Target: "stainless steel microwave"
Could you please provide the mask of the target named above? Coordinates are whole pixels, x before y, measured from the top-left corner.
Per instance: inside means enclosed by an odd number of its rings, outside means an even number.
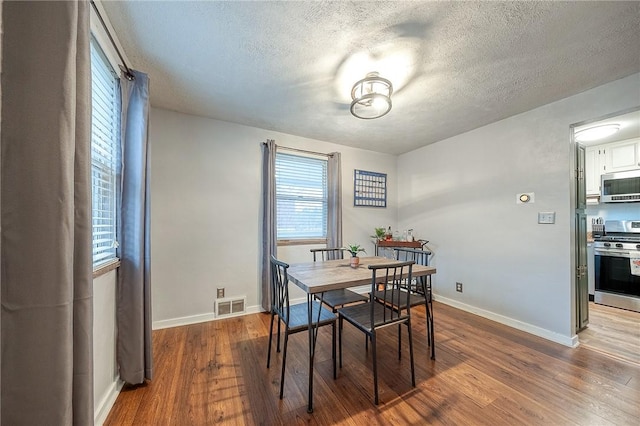
[[[622,202],[640,202],[640,169],[630,171],[611,173],[601,175],[601,202],[609,203]]]

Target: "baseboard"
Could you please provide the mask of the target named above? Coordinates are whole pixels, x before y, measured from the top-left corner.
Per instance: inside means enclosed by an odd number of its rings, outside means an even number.
[[[511,318],[478,308],[458,301],[434,294],[434,300],[439,302],[480,316],[508,326],[569,347],[577,347],[579,343],[578,336],[568,337],[546,329],[539,327]],[[262,306],[256,305],[248,307],[245,312],[239,314],[226,316],[223,318],[216,318],[213,313],[202,314],[159,321],[154,321],[152,326],[154,330],[194,324],[262,312]],[[292,304],[306,302],[306,297],[291,299]],[[362,288],[358,288],[355,290],[361,292],[368,287],[363,286]]]
[[[577,334],[571,337],[565,336],[549,330],[527,323],[466,304],[455,300],[440,296],[434,294],[434,300],[461,310],[472,313],[508,326],[560,344],[571,347],[577,347],[579,343]]]
[[[98,404],[94,413],[94,425],[99,426],[103,425],[121,390],[124,384],[125,383],[118,378],[110,387],[108,391],[101,400]]]
[[[221,318],[217,318],[213,312],[211,313],[201,314],[164,320],[156,321],[152,322],[152,329],[156,330],[187,325],[229,318],[251,314],[261,312],[263,311],[260,305],[250,306],[242,313],[226,315]]]
[[[156,330],[181,326],[194,324],[223,319],[257,313],[264,311],[260,305],[253,306],[248,306],[245,312],[236,314],[226,315],[221,318],[216,317],[214,313],[201,314],[164,320],[154,321],[152,324],[152,329]],[[289,299],[291,304],[306,303],[307,301],[306,295],[301,297]],[[368,292],[370,287],[369,285],[351,289],[363,294]]]

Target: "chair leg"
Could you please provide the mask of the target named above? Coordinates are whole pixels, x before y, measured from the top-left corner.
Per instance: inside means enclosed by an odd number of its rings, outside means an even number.
[[[374,386],[374,402],[377,406],[379,402],[378,385],[378,372],[377,368],[376,341],[376,334],[375,329],[371,335],[371,341],[373,361]]]
[[[343,321],[343,317],[339,315],[339,328],[338,326],[339,332],[338,336],[339,344],[339,365],[341,369],[342,367],[342,333]]]
[[[427,335],[428,343],[431,349],[431,359],[435,361],[435,342],[434,327],[434,323],[432,305],[427,301],[426,306]]]
[[[425,302],[426,316],[426,327],[427,341],[429,348],[431,345],[431,339],[430,320],[430,311],[428,301],[426,304]]]
[[[407,321],[408,332],[409,346],[410,357],[411,371],[411,382],[413,387],[415,387],[416,386],[415,381],[414,358],[413,352],[412,335],[411,324],[410,317]]]
[[[280,399],[283,399],[284,377],[285,379],[285,367],[286,363],[287,347],[289,334],[288,331],[288,326],[286,330],[285,329],[284,344],[283,350],[282,365],[281,379],[280,386],[280,396],[279,394]]]
[[[402,325],[400,322],[398,325],[398,359],[401,359],[401,344],[402,328],[401,330]]]
[[[335,320],[332,326],[332,350],[333,372],[333,376],[334,380],[337,379],[336,358],[336,325]]]
[[[278,321],[277,330],[277,351],[279,354],[280,350],[280,341],[281,327],[280,320]]]
[[[431,347],[431,359],[435,360],[436,359],[435,352],[435,337],[434,326],[434,322],[433,313],[430,318],[430,327]]]
[[[272,311],[271,315],[270,328],[269,338],[268,351],[267,364],[267,368],[271,367],[270,366],[271,347],[272,343],[273,330],[273,326],[274,318],[275,315]]]

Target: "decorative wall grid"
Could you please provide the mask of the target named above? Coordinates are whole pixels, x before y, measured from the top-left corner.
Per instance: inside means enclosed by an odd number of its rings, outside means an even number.
[[[373,207],[377,207],[386,208],[387,200],[386,196],[387,192],[387,175],[384,173],[380,173],[355,169],[354,172],[354,206]]]

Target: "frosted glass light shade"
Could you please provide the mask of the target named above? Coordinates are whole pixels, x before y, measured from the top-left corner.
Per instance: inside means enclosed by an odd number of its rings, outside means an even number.
[[[392,106],[390,97],[393,91],[392,85],[390,81],[379,76],[376,72],[368,73],[365,78],[356,82],[352,89],[351,95],[353,100],[350,109],[352,114],[356,117],[363,119],[372,119],[381,117],[388,113]]]
[[[615,124],[608,124],[604,125],[596,126],[576,132],[575,136],[575,140],[579,142],[587,142],[602,139],[615,133],[619,131],[621,125]]]

